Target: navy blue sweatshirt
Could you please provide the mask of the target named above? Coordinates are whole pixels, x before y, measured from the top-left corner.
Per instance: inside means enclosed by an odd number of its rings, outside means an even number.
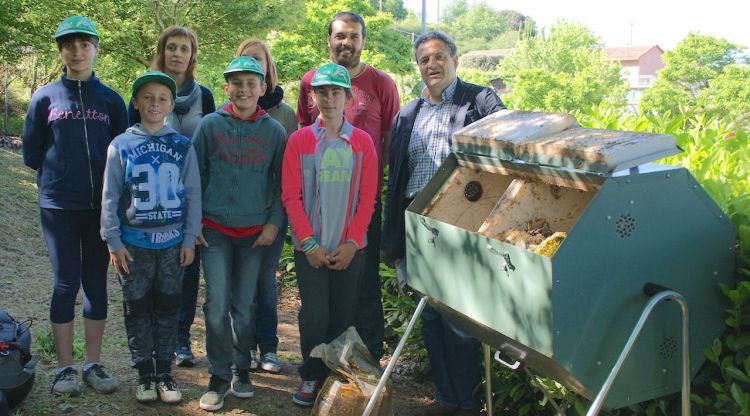
[[[33,94],[26,117],[23,133],[23,156],[25,165],[37,171],[37,181],[40,206],[44,208],[80,210],[101,208],[103,176],[108,146],[112,139],[127,129],[127,114],[125,105],[120,95],[106,86],[95,76],[86,81],[72,80],[63,75],[60,80],[42,87]]]

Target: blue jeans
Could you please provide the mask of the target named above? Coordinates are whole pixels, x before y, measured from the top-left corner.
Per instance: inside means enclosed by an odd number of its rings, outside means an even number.
[[[259,347],[261,356],[268,352],[276,353],[279,341],[277,334],[278,319],[277,314],[277,295],[276,274],[287,231],[288,222],[286,217],[279,229],[275,241],[269,246],[265,248],[259,272],[256,300],[257,305],[256,314],[256,334],[252,349]]]
[[[209,228],[204,228],[203,233],[208,246],[201,249],[206,287],[204,310],[206,329],[206,347],[209,364],[209,373],[227,380],[231,378],[232,367],[241,370],[250,370],[249,356],[255,335],[255,308],[254,301],[257,287],[258,273],[264,248],[251,248],[258,235],[242,238],[229,237]]]
[[[481,396],[479,386],[481,381],[480,352],[480,346],[479,342],[441,316],[439,312],[428,303],[421,314],[422,324],[422,336],[431,366],[431,376],[437,390],[435,401],[467,409],[477,408],[480,404]],[[397,267],[397,273],[406,276],[406,260],[402,259],[401,263]]]

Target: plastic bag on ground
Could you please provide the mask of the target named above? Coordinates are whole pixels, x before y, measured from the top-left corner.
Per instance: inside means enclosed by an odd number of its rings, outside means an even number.
[[[374,359],[356,331],[354,327],[349,327],[346,331],[328,344],[320,344],[311,351],[310,357],[319,358],[332,370],[332,374],[326,380],[312,410],[312,415],[319,416],[357,416],[362,415],[374,391],[383,372],[378,362]],[[391,395],[392,383],[388,380],[371,413],[372,416],[393,416]]]

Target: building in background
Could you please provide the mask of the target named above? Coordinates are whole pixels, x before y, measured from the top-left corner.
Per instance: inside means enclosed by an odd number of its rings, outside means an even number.
[[[608,60],[617,61],[621,66],[621,78],[628,80],[629,87],[629,91],[627,95],[627,106],[630,111],[637,111],[638,104],[643,90],[652,86],[656,79],[658,70],[665,66],[662,56],[664,52],[658,45],[650,45],[648,46],[636,46],[605,48],[603,49]]]

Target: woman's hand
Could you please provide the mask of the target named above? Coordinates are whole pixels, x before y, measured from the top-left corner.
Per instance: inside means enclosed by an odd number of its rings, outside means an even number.
[[[333,270],[341,271],[346,269],[349,265],[353,257],[357,251],[357,248],[355,244],[351,242],[347,242],[336,247],[328,256],[329,263],[328,267]]]
[[[313,268],[317,269],[323,266],[329,266],[328,254],[322,246],[318,246],[317,248],[312,251],[304,254],[308,261]]]

